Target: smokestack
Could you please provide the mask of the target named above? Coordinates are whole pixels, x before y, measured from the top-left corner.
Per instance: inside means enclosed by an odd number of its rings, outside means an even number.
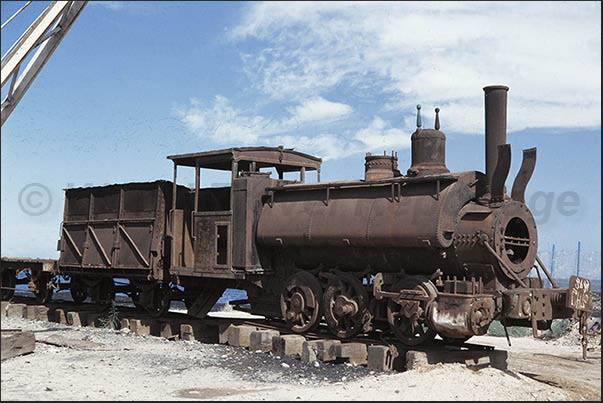
[[[484,86],[485,98],[485,153],[486,173],[489,191],[492,183],[492,178],[497,164],[498,152],[497,146],[506,144],[507,99],[507,94],[509,87],[501,85]]]

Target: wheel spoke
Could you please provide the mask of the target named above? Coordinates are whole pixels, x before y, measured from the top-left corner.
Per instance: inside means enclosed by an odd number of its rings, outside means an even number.
[[[354,276],[348,273],[342,273],[330,279],[324,295],[325,318],[330,331],[338,337],[343,338],[347,338],[355,336],[364,328],[358,325],[362,320],[367,308],[368,296],[362,283]],[[335,309],[336,305],[341,303],[343,310]],[[350,304],[354,304],[354,314],[350,309]]]
[[[312,329],[317,325],[320,318],[316,313],[320,312],[322,301],[322,288],[316,277],[307,272],[299,271],[291,277],[281,293],[280,298],[281,313],[293,331],[297,333],[303,333]],[[298,313],[293,309],[302,310]]]

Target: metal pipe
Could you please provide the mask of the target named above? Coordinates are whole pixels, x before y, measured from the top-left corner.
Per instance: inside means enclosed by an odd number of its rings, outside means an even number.
[[[498,146],[506,143],[507,98],[507,94],[509,87],[501,85],[484,86],[485,100],[485,166],[488,183],[488,187],[490,187],[497,163],[498,155]]]
[[[550,282],[554,289],[555,288],[559,288],[557,284],[556,284],[541,260],[537,254],[536,259],[538,263]]]
[[[200,167],[198,159],[197,159],[195,163],[195,187],[194,202],[194,206],[193,210],[195,213],[198,212],[199,195],[200,181]]]
[[[172,210],[175,210],[176,208],[177,185],[176,183],[177,177],[177,165],[176,161],[174,161],[173,174],[173,180],[172,199]]]
[[[487,249],[505,268],[514,278],[521,286],[525,288],[529,288],[517,275],[515,272],[512,271],[502,259],[487,242],[483,242],[483,243]]]
[[[14,14],[6,21],[2,24],[0,29],[2,29],[19,14],[33,1],[28,1],[25,5]]]

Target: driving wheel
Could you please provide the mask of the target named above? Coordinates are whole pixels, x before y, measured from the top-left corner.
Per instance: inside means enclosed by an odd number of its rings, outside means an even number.
[[[281,312],[290,329],[296,333],[303,333],[315,329],[319,322],[322,315],[322,288],[317,278],[308,272],[300,271],[291,277],[282,291],[280,298]]]
[[[354,337],[365,329],[365,325],[368,326],[371,318],[368,308],[368,295],[362,283],[354,276],[350,274],[342,274],[330,279],[323,298],[324,313],[326,321],[330,331],[336,336],[340,338],[345,338]]]
[[[423,278],[413,277],[406,277],[396,283],[393,287],[393,291],[398,292],[403,291],[410,291],[403,300],[390,299],[388,302],[387,311],[388,321],[392,330],[400,341],[405,344],[413,346],[421,344],[435,337],[436,332],[429,327],[426,319],[427,307],[431,301],[437,297],[437,289],[430,281]]]

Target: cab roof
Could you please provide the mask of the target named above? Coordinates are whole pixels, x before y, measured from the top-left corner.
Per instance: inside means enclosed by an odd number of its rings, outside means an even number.
[[[290,148],[280,147],[241,147],[194,153],[167,156],[177,165],[194,167],[198,164],[200,168],[204,168],[230,171],[232,168],[232,162],[237,160],[239,169],[246,170],[250,170],[250,166],[252,162],[256,162],[256,169],[270,167],[274,167],[283,172],[287,172],[300,171],[303,166],[307,170],[320,170],[322,159],[317,157],[302,153]]]

